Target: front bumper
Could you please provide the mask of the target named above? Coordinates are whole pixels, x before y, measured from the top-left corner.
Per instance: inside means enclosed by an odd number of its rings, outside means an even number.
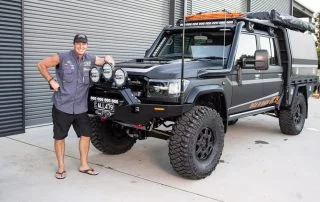
[[[175,105],[153,104],[145,104],[141,103],[139,99],[133,95],[130,89],[126,88],[127,89],[118,90],[112,89],[104,90],[93,87],[89,89],[88,109],[88,113],[92,115],[98,115],[103,118],[110,120],[117,121],[130,124],[143,124],[148,122],[154,118],[166,118],[179,116],[192,108],[192,104]]]

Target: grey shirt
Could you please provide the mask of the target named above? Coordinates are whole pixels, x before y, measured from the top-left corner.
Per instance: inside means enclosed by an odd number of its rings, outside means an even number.
[[[88,111],[88,105],[87,101],[88,97],[88,91],[90,83],[89,73],[90,69],[94,66],[96,57],[92,55],[85,53],[80,61],[78,61],[75,51],[71,50],[72,51],[58,53],[60,61],[59,66],[56,70],[56,77],[58,82],[60,86],[60,91],[54,93],[52,99],[53,103],[57,109],[66,113],[71,114],[78,114],[83,113]]]

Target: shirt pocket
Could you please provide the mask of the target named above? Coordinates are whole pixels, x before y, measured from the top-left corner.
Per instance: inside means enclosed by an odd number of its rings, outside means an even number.
[[[83,75],[83,83],[85,84],[89,84],[90,82],[90,77],[89,70],[84,70]]]
[[[73,71],[70,69],[64,69],[63,72],[63,80],[66,82],[72,82],[74,78],[74,71]]]

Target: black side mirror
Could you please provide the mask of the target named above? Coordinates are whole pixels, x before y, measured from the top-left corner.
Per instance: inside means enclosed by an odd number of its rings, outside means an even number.
[[[255,53],[255,60],[254,65],[256,70],[267,70],[269,67],[269,58],[268,51],[263,49],[264,50],[256,50]]]

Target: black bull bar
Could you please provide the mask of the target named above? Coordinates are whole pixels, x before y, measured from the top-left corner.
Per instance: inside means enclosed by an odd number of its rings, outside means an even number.
[[[130,89],[114,90],[107,90],[109,91],[93,88],[89,89],[88,104],[88,114],[93,115],[97,115],[103,118],[110,120],[117,121],[125,123],[134,124],[142,124],[146,123],[150,121],[154,118],[165,118],[179,116],[192,108],[192,104],[175,105],[153,104],[145,104],[141,103],[139,99],[135,97]]]

